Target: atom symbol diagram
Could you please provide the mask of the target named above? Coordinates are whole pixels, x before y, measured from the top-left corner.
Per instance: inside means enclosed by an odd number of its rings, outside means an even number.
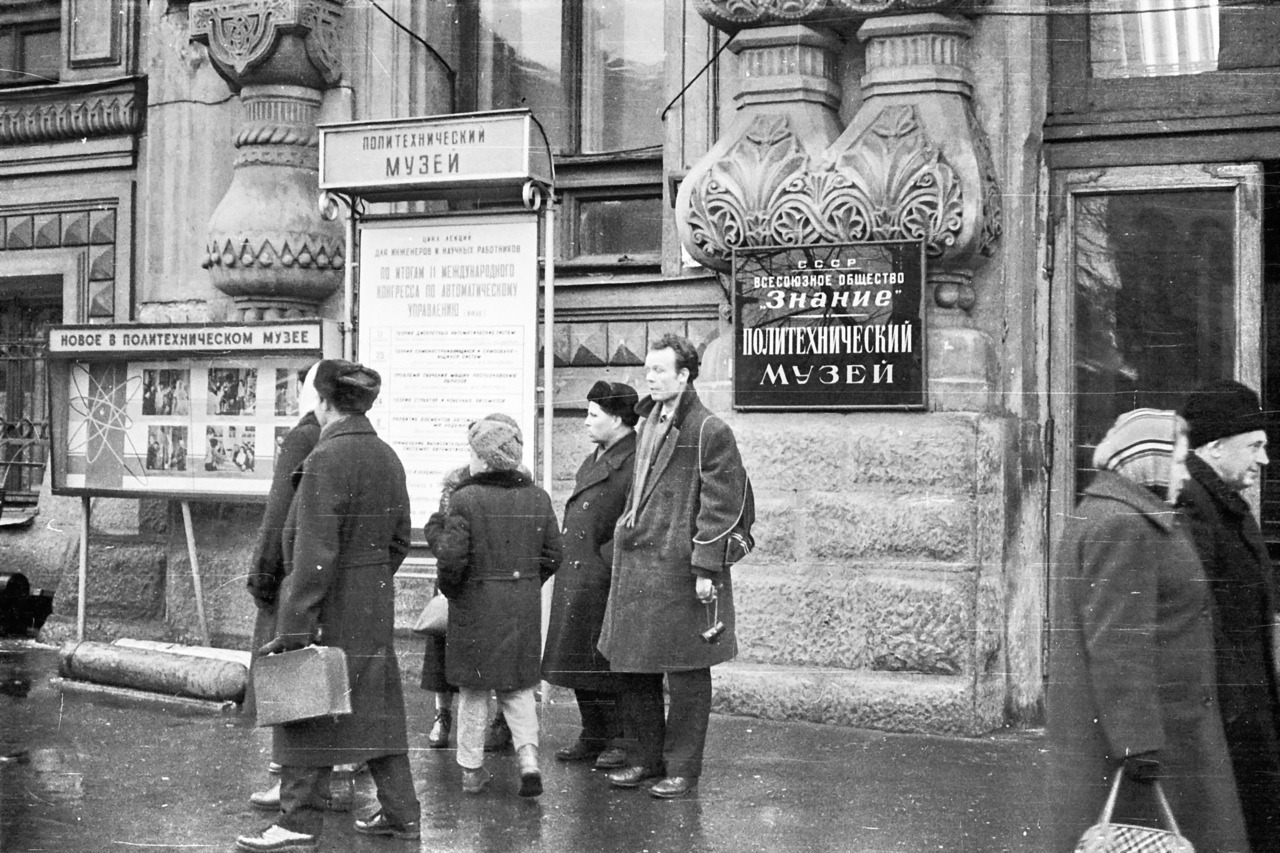
[[[101,441],[96,452],[91,451],[89,440],[95,428],[106,434],[115,429],[123,434],[127,450],[133,453],[136,459],[140,454],[130,438],[128,431],[135,423],[125,410],[142,388],[142,376],[127,377],[122,385],[104,383],[93,377],[86,368],[72,371],[71,377],[75,392],[69,400],[71,411],[84,419],[69,438],[68,449],[73,451],[84,447],[88,466],[94,466],[105,452],[113,456],[123,469],[127,470],[124,458],[112,448],[108,441]],[[116,391],[122,387],[124,391],[124,405],[117,405],[114,400]],[[90,384],[88,394],[81,386],[81,371]],[[147,480],[144,471],[140,479]]]

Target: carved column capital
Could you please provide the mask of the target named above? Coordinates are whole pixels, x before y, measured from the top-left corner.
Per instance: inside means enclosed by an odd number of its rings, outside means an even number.
[[[191,39],[207,45],[216,69],[237,90],[243,85],[275,83],[323,89],[335,86],[341,76],[340,46],[342,7],[340,0],[200,0],[190,5]]]
[[[928,12],[972,12],[986,5],[989,0],[694,0],[697,11],[708,23],[720,30],[732,33],[747,29],[785,24],[802,24],[842,29],[855,26],[872,16]]]

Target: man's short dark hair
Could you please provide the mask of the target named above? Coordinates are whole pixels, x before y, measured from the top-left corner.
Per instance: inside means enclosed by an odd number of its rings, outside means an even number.
[[[696,348],[687,338],[673,333],[668,333],[650,344],[650,352],[670,348],[675,354],[675,366],[677,373],[682,369],[688,369],[689,373],[688,381],[691,385],[699,373],[700,359]]]

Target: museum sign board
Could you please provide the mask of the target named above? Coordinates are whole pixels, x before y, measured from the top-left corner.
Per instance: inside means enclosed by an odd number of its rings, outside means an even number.
[[[734,407],[741,410],[802,410],[921,409],[926,406],[925,344],[922,326],[925,264],[923,243],[912,241],[873,242],[737,249],[733,255],[735,339]]]

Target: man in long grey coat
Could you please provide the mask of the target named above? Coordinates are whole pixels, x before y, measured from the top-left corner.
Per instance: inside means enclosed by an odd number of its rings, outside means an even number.
[[[726,551],[747,504],[748,479],[731,429],[700,402],[693,387],[700,366],[696,348],[685,338],[668,334],[652,344],[645,361],[649,395],[636,406],[640,417],[632,489],[614,535],[614,564],[599,648],[619,677],[619,708],[628,741],[628,765],[609,774],[610,783],[620,788],[646,786],[656,798],[680,798],[694,789],[701,771],[712,696],[710,667],[736,656],[732,587]],[[664,719],[663,676],[671,699]]]
[[[273,758],[282,765],[280,818],[260,834],[237,838],[237,850],[306,853],[317,849],[331,765],[365,761],[376,784],[380,809],[373,816],[355,821],[354,830],[361,834],[413,840],[420,837],[420,807],[415,795],[407,752],[407,731],[402,686],[393,641],[394,615],[394,575],[409,550],[410,508],[404,470],[393,449],[378,438],[366,415],[381,387],[377,372],[347,361],[327,360],[319,365],[315,382],[320,401],[314,413],[322,428],[319,442],[304,463],[282,538],[287,572],[279,592],[276,638],[261,649],[263,655],[302,647],[317,641],[346,651],[352,714],[279,725],[274,729]]]

